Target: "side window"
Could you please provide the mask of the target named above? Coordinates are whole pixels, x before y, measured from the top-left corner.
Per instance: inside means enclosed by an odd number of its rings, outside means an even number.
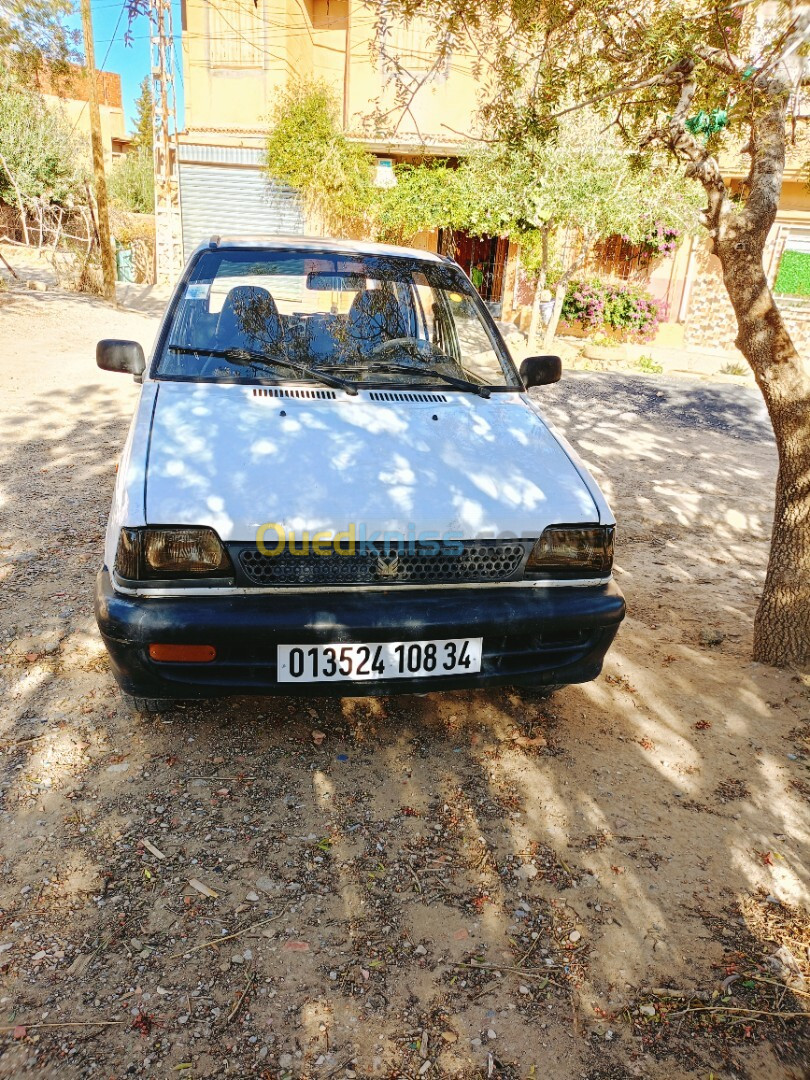
[[[463,358],[463,365],[470,373],[488,383],[497,383],[503,380],[503,369],[484,326],[473,305],[473,301],[469,297],[450,292],[447,296]]]
[[[418,331],[414,336],[422,340],[429,342],[438,349],[458,360],[458,350],[452,347],[452,338],[448,334],[447,313],[440,293],[433,288],[422,274],[417,272],[413,276],[412,292]]]

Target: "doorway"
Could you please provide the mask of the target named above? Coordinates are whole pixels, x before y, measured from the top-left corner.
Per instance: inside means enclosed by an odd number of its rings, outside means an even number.
[[[463,231],[439,229],[438,253],[454,259],[471,279],[477,290],[495,317],[500,317],[502,308],[504,279],[509,243],[507,237],[471,236]]]

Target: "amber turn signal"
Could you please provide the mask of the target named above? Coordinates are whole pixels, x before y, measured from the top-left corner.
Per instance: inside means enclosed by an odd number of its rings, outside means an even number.
[[[189,662],[204,663],[212,661],[216,658],[216,649],[209,645],[182,645],[151,643],[149,647],[149,655],[152,660],[167,662]]]

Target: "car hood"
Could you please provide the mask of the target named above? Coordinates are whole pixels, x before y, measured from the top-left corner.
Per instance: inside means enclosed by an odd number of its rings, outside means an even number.
[[[160,382],[155,402],[146,476],[146,521],[151,524],[210,524],[223,540],[253,541],[261,524],[275,523],[299,537],[304,531],[336,533],[364,525],[367,537],[376,532],[451,534],[461,538],[503,534],[526,538],[537,537],[549,523],[599,522],[601,501],[594,483],[521,393],[494,394],[488,399],[469,394],[362,390],[356,397],[332,390]]]

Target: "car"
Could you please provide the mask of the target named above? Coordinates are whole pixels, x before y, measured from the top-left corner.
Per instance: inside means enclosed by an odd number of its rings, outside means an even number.
[[[168,305],[148,364],[138,342],[109,339],[96,346],[99,368],[129,373],[141,384],[140,397],[121,457],[95,597],[96,618],[116,680],[140,711],[162,711],[176,701],[232,694],[369,695],[510,685],[537,692],[596,678],[625,612],[624,599],[612,575],[615,518],[596,483],[567,441],[548,424],[531,389],[560,379],[559,357],[530,356],[517,369],[490,313],[457,263],[436,253],[369,243],[287,237],[271,239],[212,239],[193,252]]]

